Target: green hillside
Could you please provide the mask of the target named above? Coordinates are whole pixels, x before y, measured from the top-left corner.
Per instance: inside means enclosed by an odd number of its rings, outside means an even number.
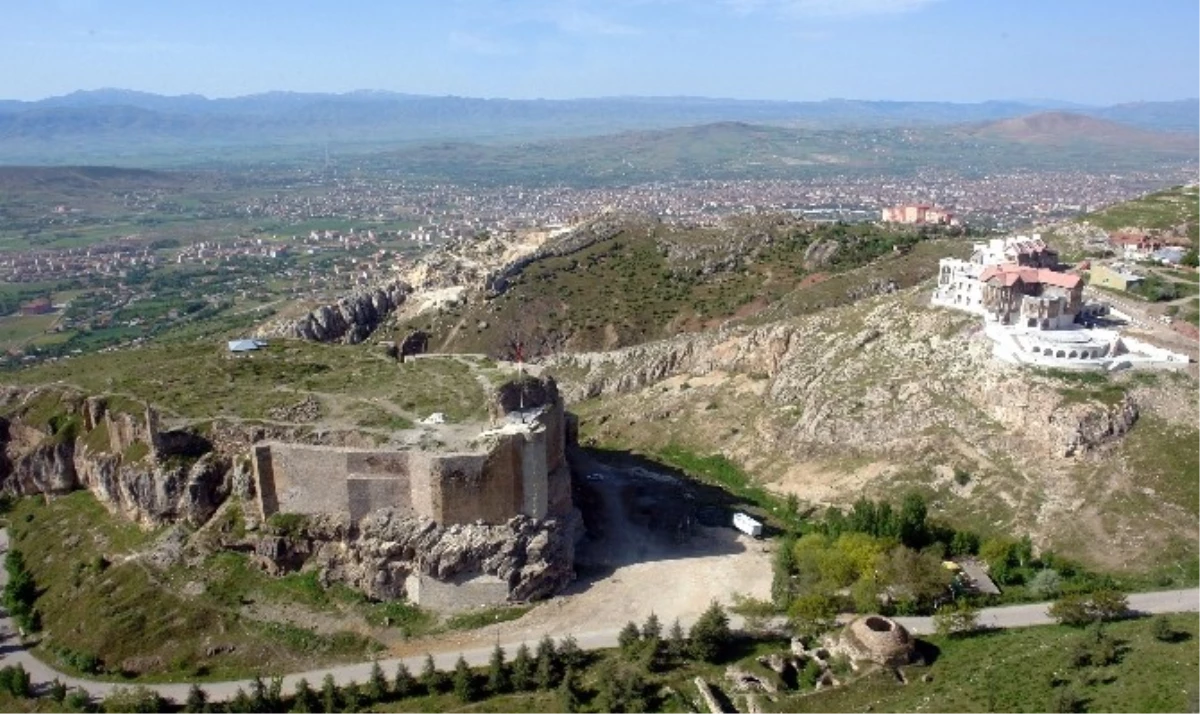
[[[1188,237],[1195,244],[1200,238],[1200,185],[1174,187],[1136,199],[1111,206],[1085,216],[1083,220],[1109,231],[1128,229],[1160,232]]]
[[[428,330],[436,351],[503,353],[513,339],[526,343],[529,356],[557,351],[611,349],[713,327],[731,319],[755,319],[760,315],[798,314],[851,302],[893,281],[897,287],[909,287],[935,275],[938,258],[966,250],[966,242],[942,234],[866,224],[813,224],[782,216],[749,217],[723,228],[683,228],[630,219],[616,236],[569,255],[539,259],[513,277],[507,290],[494,299],[416,317],[401,328]]]

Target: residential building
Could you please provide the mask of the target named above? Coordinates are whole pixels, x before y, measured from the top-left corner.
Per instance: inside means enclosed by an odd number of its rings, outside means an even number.
[[[1091,269],[1089,281],[1091,285],[1104,287],[1116,290],[1126,291],[1142,282],[1145,278],[1131,270],[1128,266],[1118,263],[1110,266],[1104,265],[1096,265]]]

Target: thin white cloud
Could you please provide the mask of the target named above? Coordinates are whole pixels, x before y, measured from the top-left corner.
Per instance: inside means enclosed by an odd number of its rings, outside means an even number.
[[[509,45],[472,32],[455,31],[450,33],[448,40],[449,44],[452,48],[470,53],[487,56],[507,56],[517,54],[516,49]]]
[[[614,21],[584,10],[574,7],[557,14],[553,19],[555,25],[562,31],[570,34],[616,36],[641,34],[641,30],[637,27]]]
[[[760,11],[770,11],[790,17],[803,18],[819,18],[846,19],[870,16],[901,14],[920,10],[942,0],[722,0],[723,4],[738,14],[745,15]]]

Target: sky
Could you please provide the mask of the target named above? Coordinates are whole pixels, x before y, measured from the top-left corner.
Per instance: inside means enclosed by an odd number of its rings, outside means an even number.
[[[1185,0],[0,0],[0,98],[30,100],[82,90],[114,87],[159,93],[228,97],[268,91],[335,92],[371,89],[420,94],[553,99],[607,96],[693,96],[781,100],[863,99],[973,102],[996,99],[1049,99],[1088,104],[1179,99],[1200,95],[1200,2]]]

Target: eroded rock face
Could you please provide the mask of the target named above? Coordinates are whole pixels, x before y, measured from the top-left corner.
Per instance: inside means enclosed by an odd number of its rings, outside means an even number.
[[[971,332],[959,335],[947,329],[958,316],[931,310],[905,311],[893,299],[882,301],[849,331],[833,314],[750,327],[727,327],[612,351],[558,355],[546,361],[547,370],[560,376],[560,388],[570,402],[606,395],[638,394],[674,376],[702,377],[713,373],[755,375],[764,381],[763,396],[769,406],[793,409],[799,419],[775,422],[762,436],[791,449],[832,449],[844,445],[871,451],[913,447],[930,429],[947,428],[969,434],[979,430],[981,416],[999,422],[1010,435],[1033,446],[1040,454],[1061,458],[1074,457],[1099,449],[1122,437],[1138,418],[1137,398],[1127,395],[1117,405],[1089,399],[1071,403],[1048,379],[1034,384],[1029,370],[992,361],[990,340]]]
[[[343,297],[333,304],[319,306],[298,320],[270,322],[256,333],[260,337],[275,337],[296,338],[320,342],[335,342],[354,344],[361,342],[374,332],[387,317],[404,303],[411,289],[404,281],[394,281],[385,285],[366,290],[362,290]]]
[[[520,515],[501,525],[474,524],[443,527],[430,520],[406,517],[388,509],[373,512],[355,525],[345,517],[320,516],[308,518],[298,534],[286,535],[272,533],[261,536],[254,545],[257,561],[272,573],[289,572],[311,564],[319,569],[323,582],[340,582],[379,599],[397,599],[405,596],[405,581],[410,574],[423,574],[445,581],[480,575],[496,576],[509,585],[510,600],[519,601],[542,599],[557,592],[574,579],[574,543],[583,526],[577,512],[564,517],[539,521]]]

